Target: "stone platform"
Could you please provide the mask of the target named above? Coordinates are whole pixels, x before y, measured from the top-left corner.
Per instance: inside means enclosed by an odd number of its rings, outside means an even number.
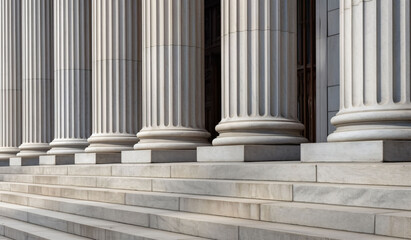
[[[52,239],[214,239],[234,240],[243,239],[315,239],[382,239],[411,238],[411,163],[312,163],[290,162],[265,162],[257,163],[222,162],[218,163],[130,164],[35,166],[12,166],[0,168],[0,234],[13,239],[35,238]]]

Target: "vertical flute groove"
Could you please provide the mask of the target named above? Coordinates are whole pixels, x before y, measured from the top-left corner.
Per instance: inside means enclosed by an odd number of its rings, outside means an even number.
[[[93,95],[92,104],[93,108],[92,115],[92,136],[88,139],[90,145],[85,152],[117,152],[129,149],[137,142],[136,134],[140,127],[140,102],[141,56],[141,26],[141,0],[101,0],[92,2],[92,46],[93,50],[92,57],[92,89]]]
[[[208,133],[204,129],[204,97],[203,93],[204,87],[204,31],[204,0],[193,1],[189,0],[143,0],[143,89],[143,129],[137,135],[140,139],[139,143],[135,145],[134,149],[150,149],[154,148],[175,149],[194,149],[198,146],[207,144]]]
[[[53,97],[53,61],[53,1],[49,0],[22,0],[22,54],[23,60],[22,67],[23,71],[22,78],[22,121],[23,126],[21,150],[18,156],[37,156],[45,153],[49,148],[49,143],[53,137],[54,122]]]
[[[65,154],[78,152],[82,152],[88,144],[87,139],[91,133],[91,116],[90,112],[91,106],[91,24],[90,20],[91,16],[91,0],[59,0],[54,3],[54,47],[54,74],[55,84],[54,88],[55,110],[55,137],[51,144],[52,148],[48,153],[51,154]]]
[[[21,130],[22,123],[21,114],[21,86],[22,76],[21,35],[21,0],[5,0],[0,2],[0,115],[0,159],[6,159],[16,154],[19,150],[18,148],[22,141]]]

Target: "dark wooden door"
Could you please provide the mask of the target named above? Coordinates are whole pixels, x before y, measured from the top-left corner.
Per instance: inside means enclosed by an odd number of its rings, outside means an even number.
[[[215,127],[221,119],[221,25],[220,0],[206,0],[205,3],[205,72],[205,122],[206,128],[211,134],[210,141],[218,135],[215,129]]]
[[[298,116],[300,121],[305,125],[304,135],[310,142],[315,142],[315,113],[316,88],[315,79],[316,79],[315,72],[315,48],[316,44],[315,35],[315,0],[297,0],[297,20],[298,24],[297,33],[297,60],[298,68],[297,66],[298,86]]]

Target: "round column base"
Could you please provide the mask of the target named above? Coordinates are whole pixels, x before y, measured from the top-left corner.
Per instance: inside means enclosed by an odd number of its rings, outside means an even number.
[[[16,155],[20,150],[18,147],[4,147],[0,148],[0,160],[5,160],[10,158],[11,157],[15,157]]]
[[[332,142],[361,141],[384,140],[411,140],[411,110],[383,110],[379,111],[357,112],[339,112],[336,116],[332,118],[331,122],[338,129],[328,136],[327,141]]]
[[[219,136],[213,140],[213,146],[236,145],[264,145],[287,144],[298,144],[307,142],[307,139],[301,135],[301,131],[304,129],[304,125],[296,121],[284,119],[277,120],[273,120],[255,120],[223,121],[219,123],[216,127],[217,132],[219,132]]]
[[[183,128],[161,129],[150,129],[146,128],[141,130],[137,135],[140,140],[135,146],[134,144],[134,149],[139,150],[147,150],[151,149],[162,150],[194,150],[200,146],[209,146],[210,144],[207,139],[211,136],[206,130],[200,129]]]
[[[47,154],[54,155],[63,155],[79,153],[84,152],[84,150],[89,144],[87,140],[88,139],[54,139],[50,144],[51,148],[47,153]]]
[[[133,146],[138,140],[135,134],[94,134],[87,140],[90,144],[85,150],[85,152],[90,153],[115,153],[120,152],[126,150],[133,150]]]
[[[50,145],[47,143],[24,143],[19,146],[20,152],[15,155],[18,157],[38,157],[42,155],[46,155],[48,150],[50,149]]]

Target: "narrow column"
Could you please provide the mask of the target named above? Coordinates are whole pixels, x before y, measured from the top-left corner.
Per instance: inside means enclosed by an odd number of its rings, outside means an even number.
[[[300,135],[304,127],[297,119],[297,87],[296,40],[297,0],[266,0],[262,1],[248,0],[222,0],[222,120],[216,128],[220,135],[213,141],[213,145],[260,145],[283,144],[298,144],[307,140]]]
[[[15,156],[21,143],[21,83],[22,79],[21,66],[21,0],[4,0],[0,2],[0,159],[6,159]]]
[[[356,1],[347,0],[341,1],[340,10],[340,63],[341,69],[340,74],[340,111],[331,121],[337,128],[335,132],[328,136],[328,142],[376,140],[411,140],[411,84],[410,80],[411,74],[411,42],[410,33],[411,25],[410,16],[411,4],[409,0],[387,1],[372,0],[368,1]]]
[[[87,138],[91,135],[91,0],[60,0],[54,2],[54,73],[55,127],[55,134],[53,142],[49,145],[53,148],[47,153],[52,154],[71,154],[84,151],[84,148],[88,146]]]
[[[133,147],[137,149],[147,149],[190,150],[202,145],[208,145],[207,139],[210,135],[204,128],[204,0],[161,0],[157,1],[143,0],[143,83],[142,87],[143,99],[143,128],[137,135],[141,141]]]
[[[139,110],[140,100],[138,92],[141,73],[141,37],[140,33],[141,25],[141,0],[99,0],[97,1],[92,1],[92,33],[93,63],[92,67],[93,71],[92,76],[92,122],[93,130],[92,135],[88,140],[90,145],[85,151],[97,153],[102,152],[119,152],[123,150],[132,149],[137,140],[136,134],[139,129]]]
[[[49,144],[53,138],[53,130],[54,126],[53,115],[53,47],[53,0],[22,0],[22,102],[22,123],[23,139],[20,147],[20,151],[17,155],[21,157],[36,157],[46,153],[49,148]]]

